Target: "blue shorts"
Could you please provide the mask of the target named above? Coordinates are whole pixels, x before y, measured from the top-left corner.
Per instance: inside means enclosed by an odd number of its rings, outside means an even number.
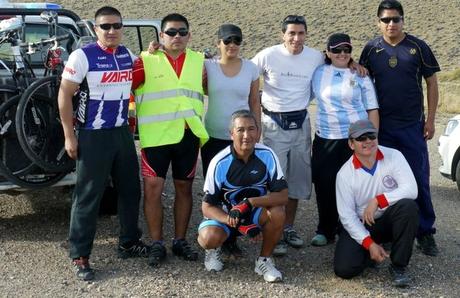
[[[198,228],[198,232],[199,231],[203,228],[210,226],[216,226],[221,227],[226,233],[228,238],[232,233],[236,233],[236,235],[241,235],[237,230],[237,229],[231,227],[218,221],[213,219],[209,219],[205,218],[200,224]],[[251,223],[257,224],[258,227],[261,228],[259,222],[262,209],[261,207],[257,207],[252,210],[250,218],[251,218]]]

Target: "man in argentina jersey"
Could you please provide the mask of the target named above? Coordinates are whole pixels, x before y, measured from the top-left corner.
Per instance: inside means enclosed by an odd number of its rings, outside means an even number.
[[[262,248],[259,256],[255,262],[255,272],[263,277],[268,282],[282,281],[282,274],[277,270],[271,257],[274,247],[282,236],[285,213],[284,207],[288,199],[287,184],[277,157],[269,147],[256,143],[258,132],[257,122],[253,114],[247,110],[240,110],[233,113],[230,132],[233,144],[218,153],[211,161],[206,177],[204,188],[205,195],[203,199],[202,208],[204,219],[199,227],[198,243],[205,249],[205,266],[208,271],[219,271],[223,269],[223,264],[221,258],[221,246],[227,238],[233,235],[246,235],[252,238],[259,237],[261,231],[263,236]]]
[[[69,234],[70,256],[78,278],[85,280],[94,279],[94,272],[91,268],[88,261],[91,251],[96,230],[96,223],[100,202],[110,176],[118,193],[118,217],[120,221],[120,230],[118,252],[119,257],[124,258],[148,255],[148,247],[139,240],[141,235],[138,224],[140,192],[139,167],[133,139],[127,124],[129,99],[132,80],[132,68],[135,57],[128,49],[121,45],[123,23],[120,12],[112,7],[104,6],[95,13],[95,29],[98,41],[72,52],[64,70],[58,98],[60,114],[64,131],[66,152],[71,158],[76,159],[76,167],[77,179],[74,191]],[[72,97],[80,88],[76,132],[74,128]]]

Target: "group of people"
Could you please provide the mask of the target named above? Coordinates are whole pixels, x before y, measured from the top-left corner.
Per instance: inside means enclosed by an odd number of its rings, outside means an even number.
[[[218,57],[209,59],[186,47],[190,37],[189,23],[184,16],[174,13],[162,18],[160,35],[162,46],[142,53],[137,57],[121,44],[123,23],[120,12],[112,7],[103,7],[96,12],[94,28],[98,38],[97,42],[76,50],[70,56],[63,73],[59,96],[59,104],[67,153],[77,161],[77,175],[70,220],[70,256],[79,278],[90,281],[95,276],[89,263],[99,205],[107,181],[110,176],[118,193],[118,214],[120,222],[119,258],[146,257],[151,266],[159,266],[167,254],[163,233],[162,193],[170,164],[175,189],[173,254],[191,262],[198,259],[198,253],[186,239],[193,201],[192,186],[200,150],[205,183],[202,206],[203,220],[198,228],[198,243],[205,251],[205,268],[210,271],[223,270],[222,251],[241,257],[236,236],[244,235],[263,241],[260,254],[255,261],[255,271],[270,283],[283,279],[272,257],[286,255],[289,247],[299,248],[305,245],[294,226],[299,200],[309,200],[314,184],[320,221],[311,245],[324,246],[337,241],[334,260],[335,274],[349,279],[373,264],[391,258],[390,270],[395,286],[407,286],[410,281],[406,271],[415,238],[423,254],[437,256],[438,249],[433,237],[435,216],[430,195],[427,141],[433,137],[438,94],[436,74],[440,69],[432,52],[425,42],[403,31],[404,13],[401,4],[394,0],[383,0],[377,10],[378,25],[383,34],[366,45],[357,64],[351,57],[353,47],[350,37],[343,33],[332,34],[328,39],[324,53],[306,46],[307,22],[303,16],[289,15],[282,22],[283,43],[262,50],[250,61],[238,56],[244,35],[238,26],[231,24],[220,25],[217,34]],[[132,89],[135,94],[141,152],[140,170],[132,136],[127,127],[128,100]],[[141,194],[139,172],[143,175],[144,213],[152,245],[142,242],[138,221]],[[317,100],[316,130],[312,144],[310,118],[307,108],[312,98]],[[428,112],[425,116],[421,79],[427,83]],[[72,101],[76,93],[79,101],[75,128]],[[118,80],[103,80],[109,71],[119,73]],[[390,256],[381,244],[391,242]],[[259,98],[259,75],[263,81],[262,94]],[[205,94],[209,97],[206,115],[204,109]]]

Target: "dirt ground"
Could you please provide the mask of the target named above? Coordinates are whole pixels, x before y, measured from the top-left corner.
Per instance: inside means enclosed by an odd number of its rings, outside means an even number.
[[[436,238],[442,254],[437,257],[425,256],[415,249],[409,268],[414,283],[410,289],[396,289],[391,286],[386,262],[380,269],[367,269],[362,276],[349,280],[343,280],[335,276],[332,269],[333,245],[318,248],[307,245],[300,249],[290,249],[288,257],[276,258],[277,265],[284,275],[284,282],[279,284],[267,284],[252,271],[259,247],[242,238],[240,242],[245,251],[245,259],[226,261],[226,270],[213,275],[204,270],[202,250],[198,262],[187,262],[179,260],[168,251],[168,260],[160,269],[153,269],[148,266],[145,259],[119,260],[116,256],[118,226],[116,216],[99,218],[97,235],[91,259],[97,274],[96,281],[88,283],[76,280],[68,259],[66,239],[68,231],[70,200],[70,189],[55,189],[14,195],[0,195],[0,296],[7,297],[55,296],[128,297],[217,297],[305,297],[309,296],[338,297],[360,296],[373,297],[399,296],[408,297],[460,297],[460,227],[459,223],[460,193],[453,182],[442,177],[438,172],[440,161],[437,151],[437,139],[450,115],[443,114],[438,116],[436,138],[429,142],[432,177],[431,181],[433,200],[437,214],[437,231]],[[301,203],[296,222],[296,227],[307,242],[314,234],[317,221],[316,203],[314,197],[310,201]],[[203,181],[200,171],[194,185],[194,208],[189,231],[189,238],[197,249],[196,228],[201,219],[199,208]],[[165,239],[172,239],[171,218],[174,192],[169,179],[165,192],[164,205],[166,214],[165,225]],[[141,218],[144,237],[148,240],[145,224]]]

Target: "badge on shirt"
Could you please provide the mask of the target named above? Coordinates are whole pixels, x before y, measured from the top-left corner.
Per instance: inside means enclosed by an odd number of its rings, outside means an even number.
[[[417,51],[415,48],[411,48],[410,50],[410,54],[413,55],[414,55],[418,52]]]
[[[397,181],[392,177],[393,176],[387,175],[383,177],[382,181],[384,186],[388,189],[392,190],[397,188],[398,186]]]
[[[356,85],[356,81],[355,80],[351,78],[349,84],[350,82],[350,86],[352,87],[355,87]]]
[[[398,61],[397,57],[393,55],[393,56],[390,57],[388,61],[390,67],[393,68],[397,66],[398,62]]]

